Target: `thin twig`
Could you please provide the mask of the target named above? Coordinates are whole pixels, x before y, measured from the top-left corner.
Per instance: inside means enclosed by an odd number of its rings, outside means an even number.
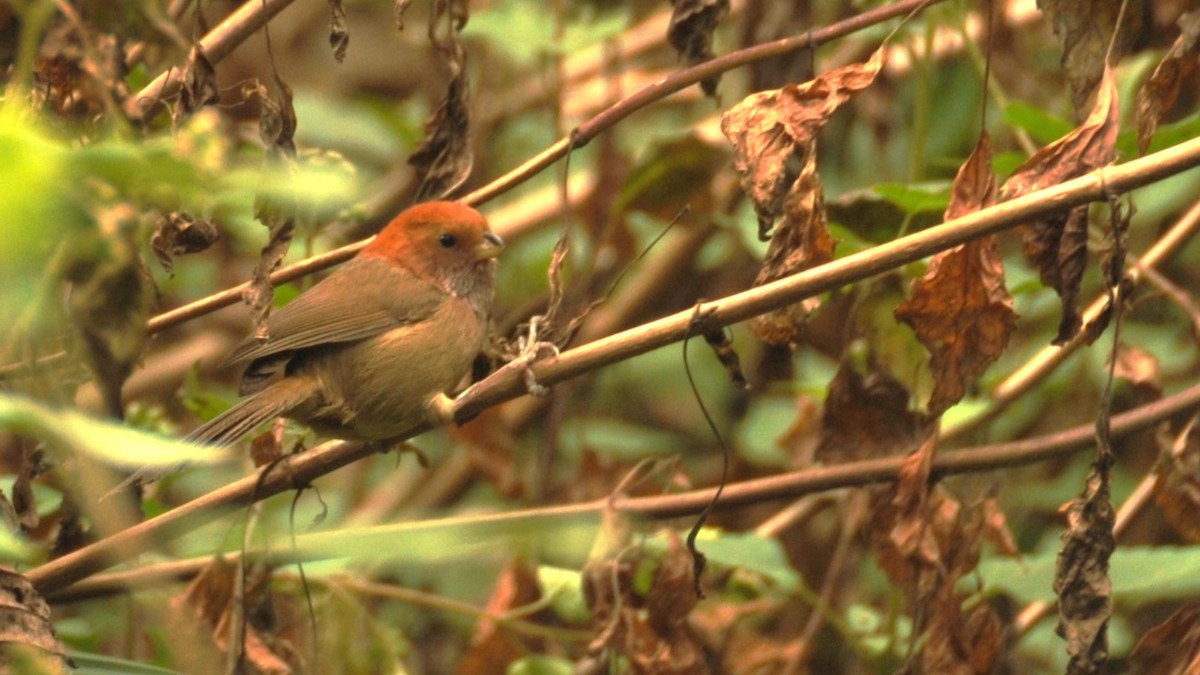
[[[707,79],[752,62],[818,46],[890,19],[904,16],[923,6],[935,4],[944,0],[901,0],[863,13],[821,29],[735,51],[677,72],[631,95],[582,124],[557,142],[515,169],[467,195],[463,200],[471,204],[486,202],[534,176],[560,159],[570,150],[579,148],[635,112],[671,94]]]
[[[256,480],[253,475],[211,494],[74,553],[34,569],[26,577],[52,601],[63,602],[85,599],[189,577],[202,568],[202,561],[182,561],[101,575],[74,583],[107,565],[133,557],[147,546],[149,533],[177,534],[199,521],[222,495],[238,491],[240,484]],[[907,457],[895,456],[809,469],[728,484],[719,505],[724,509],[878,483],[894,482]],[[671,495],[627,497],[617,494],[583,503],[485,515],[460,516],[422,521],[421,528],[446,528],[456,525],[525,522],[535,531],[537,522],[575,516],[597,515],[609,509],[630,517],[665,519],[696,514],[713,499],[713,487]],[[933,460],[932,478],[1021,466],[1060,458],[1093,445],[1094,426],[1089,423],[1056,433],[1021,441],[939,452]],[[1139,432],[1181,412],[1200,408],[1200,384],[1111,418],[1113,439]],[[253,555],[268,566],[296,563],[298,556],[286,548]],[[342,555],[336,551],[309,546],[307,555]],[[313,454],[330,454],[320,447],[298,458],[296,464]]]
[[[1148,184],[1200,164],[1200,138],[1117,166],[1105,168],[1059,185],[1044,189],[878,246],[701,306],[708,327],[714,328],[726,326],[879,273],[966,242],[1066,208],[1101,199]],[[375,450],[364,443],[335,441],[291,459],[291,472],[274,472],[261,482],[255,473],[143,523],[29,571],[28,579],[42,591],[59,589],[144,550],[147,535],[172,536],[208,520],[214,510],[233,508],[291,489],[371,454]],[[537,381],[550,385],[638,355],[684,338],[695,310],[690,309],[593,342],[531,365]],[[521,373],[503,372],[478,384],[456,403],[456,419],[468,419],[486,408],[526,393]],[[428,422],[411,429],[408,436],[430,429]]]

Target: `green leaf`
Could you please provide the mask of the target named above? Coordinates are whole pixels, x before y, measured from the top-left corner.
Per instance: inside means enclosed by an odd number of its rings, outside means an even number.
[[[575,672],[574,665],[571,661],[555,656],[534,655],[521,658],[509,664],[506,675],[570,675]]]
[[[73,675],[177,675],[178,671],[170,670],[126,659],[105,656],[99,654],[74,651],[68,651],[67,655],[73,661],[77,668],[70,671]]]
[[[546,559],[559,563],[583,564],[598,532],[597,513],[557,513],[551,510],[531,513],[474,515],[368,527],[353,527],[297,536],[295,548],[303,559],[340,559],[367,560],[406,565],[454,565],[502,561],[515,553],[522,553],[534,559]]]
[[[697,548],[702,551],[710,563],[727,567],[747,570],[765,576],[785,592],[796,589],[801,582],[800,576],[792,566],[778,540],[751,532],[741,533],[731,533],[705,527],[697,538]],[[667,549],[666,535],[659,535],[647,541],[647,548],[665,554]]]
[[[541,565],[537,569],[538,581],[542,597],[549,599],[551,606],[558,617],[571,624],[585,624],[590,620],[591,614],[583,594],[581,573],[577,570],[545,565]]]
[[[70,410],[55,410],[19,396],[0,394],[0,428],[45,440],[64,451],[85,452],[111,465],[132,469],[148,466],[166,467],[184,463],[191,464],[215,464],[227,458],[227,453],[222,449],[175,440],[92,418]]]
[[[950,194],[949,189],[951,184],[947,181],[932,181],[925,183],[908,184],[890,183],[883,183],[872,186],[872,190],[877,194],[909,214],[932,212],[943,213],[949,204]]]
[[[1014,127],[1025,131],[1037,142],[1042,145],[1046,145],[1070,133],[1076,126],[1069,121],[1054,115],[1028,103],[1018,101],[1009,104],[1004,110],[1004,117],[1007,122]]]
[[[1123,547],[1116,550],[1110,560],[1110,574],[1115,602],[1132,609],[1157,601],[1173,601],[1200,596],[1200,546],[1165,547]],[[978,570],[987,595],[1006,594],[1021,604],[1053,600],[1052,588],[1057,552],[1052,550],[1022,557],[1018,560],[1003,558],[992,558],[981,561]]]

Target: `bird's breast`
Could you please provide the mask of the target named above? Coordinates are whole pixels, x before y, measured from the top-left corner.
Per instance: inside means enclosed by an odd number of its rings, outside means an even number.
[[[424,419],[426,405],[436,395],[450,390],[469,372],[474,358],[482,348],[485,335],[485,318],[480,316],[464,301],[448,297],[427,320],[400,326],[375,337],[336,349],[313,361],[313,372],[321,381],[331,408],[325,430],[337,436],[370,440],[392,438]],[[343,429],[331,429],[339,424]]]

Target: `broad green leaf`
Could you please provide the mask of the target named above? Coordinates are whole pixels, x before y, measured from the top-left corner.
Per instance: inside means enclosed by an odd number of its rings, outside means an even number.
[[[1011,125],[1028,133],[1034,140],[1042,145],[1046,145],[1070,133],[1076,126],[1070,122],[1028,103],[1017,101],[1009,104],[1004,110],[1005,120]]]
[[[795,590],[801,582],[801,578],[787,559],[782,547],[777,539],[761,536],[752,532],[742,533],[725,532],[712,528],[704,528],[697,538],[696,546],[705,556],[709,563],[731,568],[738,568],[754,572],[768,578],[784,591]],[[647,547],[662,553],[666,552],[667,541],[665,536],[659,535],[647,541]]]
[[[1111,555],[1110,566],[1114,601],[1130,609],[1158,601],[1176,601],[1200,596],[1200,546],[1180,547],[1120,547]],[[981,561],[978,571],[988,595],[1005,594],[1022,604],[1053,600],[1052,588],[1057,552],[1050,550],[1018,559],[992,558]]]
[[[551,606],[559,617],[568,623],[577,624],[584,624],[592,617],[583,594],[581,572],[572,569],[543,565],[538,567],[537,574],[542,597],[549,598]]]
[[[322,559],[341,558],[405,565],[453,565],[500,561],[516,553],[561,564],[583,564],[597,534],[597,518],[595,513],[556,513],[552,512],[474,515],[368,527],[353,527],[297,536],[295,549],[302,559]]]

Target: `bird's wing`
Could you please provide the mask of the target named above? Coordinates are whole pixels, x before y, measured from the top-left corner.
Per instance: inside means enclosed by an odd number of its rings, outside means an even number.
[[[268,321],[268,337],[264,342],[249,337],[233,350],[225,364],[230,365],[325,345],[350,342],[370,338],[396,328],[424,320],[433,314],[442,298],[442,294],[424,282],[408,274],[400,273],[386,260],[356,258],[273,314]],[[360,292],[351,293],[352,300],[346,300],[347,289],[361,290],[368,286],[387,287],[387,292],[370,293]]]

